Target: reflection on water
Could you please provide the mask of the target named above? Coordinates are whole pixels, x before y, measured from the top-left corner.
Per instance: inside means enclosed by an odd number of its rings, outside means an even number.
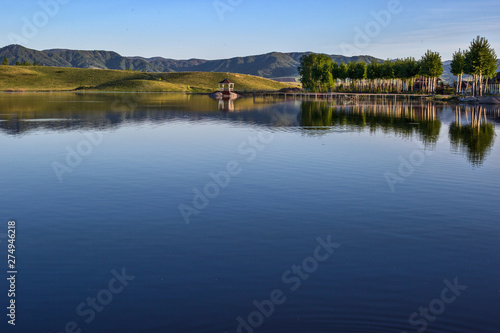
[[[2,152],[0,187],[3,191],[0,215],[18,221],[24,281],[19,296],[19,332],[60,332],[73,320],[84,332],[237,332],[239,321],[267,305],[273,290],[282,290],[286,298],[262,324],[259,332],[412,332],[421,328],[412,313],[435,303],[445,279],[469,286],[436,321],[428,322],[428,332],[497,332],[499,327],[497,290],[500,273],[494,264],[500,261],[497,199],[500,195],[499,152],[491,132],[498,130],[492,125],[500,119],[498,110],[465,108],[415,101],[359,100],[344,106],[335,102],[289,101],[272,98],[243,98],[234,102],[234,112],[219,110],[218,102],[202,95],[168,94],[0,94],[0,145]],[[110,270],[123,268],[136,279],[88,325],[76,310],[83,301],[101,294],[110,279]],[[342,246],[305,278],[298,278],[309,269],[318,240],[329,236]],[[179,209],[182,203],[201,209],[188,227]],[[387,184],[387,172],[403,177],[395,194]],[[283,280],[283,274],[296,268],[288,281],[300,281],[297,291]],[[241,165],[241,172],[233,177],[226,172],[231,164]],[[59,182],[53,166],[56,161],[64,172],[64,182]],[[471,166],[466,157],[472,151],[471,162],[484,161],[479,168]],[[269,145],[259,145],[260,136],[273,139]],[[102,134],[101,141],[89,141],[93,134]],[[435,153],[422,154],[422,143]],[[465,157],[450,152],[450,143]],[[1,289],[8,290],[5,279]]]
[[[235,104],[233,99],[220,99],[222,100],[218,100],[218,109],[221,111],[226,111],[228,112],[235,111]]]
[[[472,164],[478,166],[482,164],[494,145],[495,134],[494,125],[488,121],[486,108],[482,106],[466,106],[464,107],[456,107],[455,114],[455,122],[450,125],[449,130],[449,136],[453,151],[465,155]]]
[[[280,128],[300,128],[308,135],[322,135],[338,130],[379,132],[393,134],[403,139],[416,138],[423,143],[426,148],[433,149],[438,141],[443,122],[448,120],[449,136],[453,151],[464,155],[473,165],[481,165],[494,144],[495,132],[493,123],[500,119],[499,110],[491,107],[445,106],[420,100],[373,99],[369,100],[358,99],[353,103],[344,103],[340,100],[322,101],[289,101],[274,97],[257,96],[228,101],[217,101],[203,95],[153,93],[149,94],[69,93],[0,94],[0,131],[13,135],[21,135],[29,131],[44,130],[58,131],[90,128],[97,129],[114,128],[128,123],[184,121],[202,121],[233,122],[241,124]],[[447,112],[455,112],[454,120],[446,118]]]
[[[164,93],[137,94],[133,93],[46,93],[42,94],[29,93],[25,94],[0,94],[0,129],[10,134],[18,135],[28,131],[40,129],[58,130],[86,128],[113,128],[125,123],[150,121],[155,122],[162,122],[187,119],[191,121],[206,120],[228,120],[263,125],[273,123],[274,116],[269,112],[258,112],[275,105],[278,101],[263,97],[243,98],[221,106],[219,102],[204,95],[172,94]]]
[[[342,106],[333,105],[326,102],[303,102],[301,107],[300,124],[304,127],[309,127],[316,128],[321,127],[340,126],[359,131],[367,129],[372,132],[381,131],[385,133],[392,133],[404,138],[409,138],[417,134],[422,142],[427,146],[434,146],[438,139],[441,127],[441,122],[437,115],[437,107],[432,103],[409,104],[407,103],[379,103]]]

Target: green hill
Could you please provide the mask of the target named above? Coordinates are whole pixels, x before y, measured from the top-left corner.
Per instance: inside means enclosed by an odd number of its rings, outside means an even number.
[[[216,90],[217,83],[227,78],[235,83],[236,90],[240,91],[263,90],[277,90],[290,86],[285,84],[262,78],[243,74],[230,74],[209,72],[163,73],[146,73],[127,71],[52,67],[30,66],[0,66],[0,91],[60,91],[83,90],[112,91],[172,92],[210,92]]]
[[[0,49],[0,61],[6,57],[12,65],[17,62],[22,63],[26,61],[31,64],[35,62],[44,66],[51,66],[75,68],[108,69],[124,70],[129,69],[150,72],[224,72],[247,74],[269,78],[288,77],[298,77],[298,67],[300,58],[310,52],[286,53],[273,52],[268,54],[217,60],[192,59],[186,60],[179,60],[160,58],[124,57],[115,52],[105,51],[86,51],[58,49],[39,51],[26,48],[19,45],[10,45]],[[348,57],[337,55],[329,56],[337,63],[363,60],[368,63],[381,60],[368,56]]]

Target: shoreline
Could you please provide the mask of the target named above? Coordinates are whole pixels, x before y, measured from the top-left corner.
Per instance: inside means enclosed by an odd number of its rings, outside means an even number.
[[[359,93],[343,92],[321,93],[294,92],[268,91],[237,91],[242,97],[263,96],[271,96],[287,98],[292,97],[297,100],[304,99],[310,100],[310,98],[320,101],[326,101],[338,97],[350,97],[354,98],[365,97],[407,99],[423,99],[436,102],[444,102],[452,104],[482,104],[477,102],[471,102],[461,101],[459,96],[451,95],[437,95],[415,94],[404,94],[390,93],[386,94],[376,93]],[[214,92],[201,92],[157,91],[125,91],[92,90],[74,89],[72,90],[0,90],[0,94],[42,94],[61,93],[90,94],[177,94],[210,96]],[[486,95],[481,98],[494,97],[500,97],[500,95]]]

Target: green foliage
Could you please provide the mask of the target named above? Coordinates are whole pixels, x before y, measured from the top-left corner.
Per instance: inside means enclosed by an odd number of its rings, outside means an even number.
[[[353,80],[362,80],[366,78],[367,78],[367,66],[365,62],[352,62],[347,65],[347,77]]]
[[[333,60],[328,55],[322,54],[313,54],[306,55],[302,57],[298,70],[301,77],[301,81],[304,89],[317,92],[318,91],[329,91],[334,85],[332,72],[333,68]]]
[[[453,55],[452,61],[450,65],[451,69],[451,73],[455,76],[459,76],[464,74],[465,70],[465,52],[459,50],[459,51],[455,52]]]
[[[300,80],[304,89],[309,90],[314,90],[316,85],[315,81],[314,80],[312,70],[313,72],[314,62],[314,54],[309,54],[311,55],[304,55],[300,60],[300,64],[298,68],[299,75],[302,76]]]
[[[393,72],[395,77],[397,78],[404,79],[405,77],[405,65],[403,60],[399,59],[398,59],[394,62],[393,63]]]
[[[348,66],[343,62],[342,62],[339,67],[339,79],[340,79],[344,81],[349,78],[348,73]]]
[[[339,70],[340,72],[339,66],[338,64],[334,62],[332,66],[332,79],[335,80],[340,79],[340,75]]]
[[[3,60],[2,65],[8,66],[9,64],[9,62],[6,56]]]
[[[443,74],[443,67],[441,57],[438,52],[434,52],[430,50],[427,50],[426,54],[422,57],[421,61],[420,74],[421,75],[428,78],[437,78]]]
[[[367,78],[367,64],[364,62],[357,62],[353,64],[354,71],[354,75],[352,78],[355,80],[363,80]]]
[[[406,74],[406,78],[414,78],[418,76],[420,69],[420,63],[413,58],[414,57],[410,57],[405,59]]]
[[[394,64],[388,60],[384,62],[381,67],[381,78],[386,79],[394,79],[395,77],[394,68]]]
[[[16,61],[15,65],[18,66],[20,66],[22,64],[18,61]]]
[[[373,62],[367,66],[367,78],[371,80],[380,79],[382,76],[382,67],[380,63],[376,62]]]
[[[477,36],[477,38],[471,42],[470,49],[466,52],[464,61],[465,63],[465,73],[471,75],[471,74],[480,75],[491,78],[496,76],[497,64],[498,59],[496,54],[494,50],[489,43],[488,40],[483,37]]]

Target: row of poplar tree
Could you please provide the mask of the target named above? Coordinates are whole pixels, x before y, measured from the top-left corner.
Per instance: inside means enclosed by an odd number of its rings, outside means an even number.
[[[425,92],[435,92],[438,84],[438,79],[443,73],[443,66],[441,57],[439,53],[428,50],[424,56],[418,61],[411,57],[394,61],[374,62],[367,64],[363,61],[337,64],[326,54],[311,54],[303,56],[300,61],[299,72],[304,89],[315,92],[325,92],[341,90],[347,90],[361,92],[413,92],[418,79],[418,90]],[[454,54],[451,71],[457,78],[457,93],[461,93],[463,74],[471,76],[471,90],[474,95],[482,95],[487,85],[483,85],[483,79],[495,77],[497,65],[497,56],[485,38],[478,37],[471,43],[470,50],[463,52],[459,51]]]
[[[453,54],[453,58],[451,64],[451,73],[457,77],[456,88],[456,94],[462,94],[464,86],[465,84],[465,91],[471,90],[472,95],[476,96],[477,95],[482,96],[485,92],[488,86],[489,79],[495,78],[497,74],[497,65],[498,61],[496,53],[489,43],[487,39],[478,36],[471,44],[469,49],[464,51],[459,50]],[[463,75],[467,75],[471,80],[466,80],[464,85]]]

